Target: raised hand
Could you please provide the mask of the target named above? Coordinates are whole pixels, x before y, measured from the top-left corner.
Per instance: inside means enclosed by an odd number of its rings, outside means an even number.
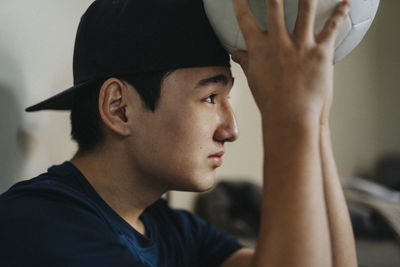
[[[264,120],[275,119],[303,121],[301,120],[312,120],[317,122],[320,118],[323,107],[327,101],[332,93],[334,44],[341,26],[347,15],[350,5],[348,1],[344,1],[339,4],[332,15],[327,21],[322,31],[318,35],[314,34],[314,21],[316,10],[317,0],[299,0],[299,9],[297,21],[293,34],[289,34],[286,28],[284,16],[283,0],[267,0],[267,14],[268,32],[261,30],[253,16],[246,0],[233,0],[237,18],[244,37],[248,51],[239,51],[232,54],[232,59],[241,65],[245,73],[251,90]]]

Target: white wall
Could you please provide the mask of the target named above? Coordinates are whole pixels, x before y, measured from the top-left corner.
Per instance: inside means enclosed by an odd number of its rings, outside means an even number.
[[[59,163],[70,158],[76,149],[70,138],[69,114],[64,112],[53,112],[25,113],[22,108],[35,103],[72,85],[72,55],[75,35],[80,16],[92,1],[88,0],[34,0],[1,0],[0,5],[0,79],[1,109],[0,147],[2,152],[0,156],[0,191],[4,190],[12,183],[18,180],[30,178],[46,170],[50,165]],[[348,177],[360,172],[372,172],[374,162],[381,153],[391,150],[400,151],[400,142],[398,138],[400,134],[398,101],[400,97],[399,87],[400,67],[400,30],[394,25],[398,25],[397,14],[400,10],[400,0],[381,0],[381,5],[375,21],[366,37],[356,50],[335,66],[335,100],[332,112],[332,128],[335,154],[341,176]],[[224,165],[217,172],[218,179],[249,179],[260,184],[262,169],[262,152],[260,118],[248,88],[243,74],[237,65],[233,63],[233,73],[236,79],[232,94],[232,100],[241,132],[240,140],[232,144],[227,144],[227,152],[224,157]],[[172,192],[172,206],[190,208],[195,194]],[[21,131],[29,132],[28,136]],[[24,143],[29,144],[26,149]]]
[[[400,0],[382,0],[374,23],[366,37],[357,49],[347,58],[336,66],[335,71],[336,77],[335,82],[336,98],[332,116],[332,129],[336,156],[339,169],[342,176],[350,176],[356,173],[373,173],[373,165],[377,158],[384,153],[395,151],[400,152],[400,111],[399,107],[400,93],[400,32],[398,18],[400,7]]]
[[[0,165],[2,170],[7,170],[0,175],[0,192],[15,181],[32,177],[44,171],[52,164],[61,162],[71,157],[75,148],[69,137],[70,126],[68,120],[68,112],[56,112],[26,113],[22,110],[29,105],[33,104],[72,85],[72,55],[75,35],[80,16],[92,1],[88,0],[72,1],[32,0],[1,0],[0,5],[0,87],[3,92],[7,92],[17,101],[18,109],[13,110],[13,104],[9,101],[7,108],[2,107],[2,111],[6,109],[14,112],[1,113],[1,146]],[[5,134],[20,138],[5,138]],[[24,149],[24,139],[28,147]],[[28,136],[22,132],[29,132]],[[7,125],[3,125],[7,121]]]

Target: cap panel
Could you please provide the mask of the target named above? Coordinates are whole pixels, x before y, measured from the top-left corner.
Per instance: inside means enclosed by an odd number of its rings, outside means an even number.
[[[46,109],[68,109],[72,107],[73,96],[76,91],[82,89],[83,85],[99,79],[120,75],[172,70],[182,68],[206,66],[229,66],[229,55],[220,44],[209,22],[205,13],[202,0],[147,0],[143,1],[129,0],[96,0],[87,10],[81,19],[77,32],[75,43],[73,63],[74,84],[69,93],[60,94],[55,98],[50,98],[34,106],[35,110]],[[59,99],[66,97],[64,101]],[[27,110],[33,111],[32,107]]]

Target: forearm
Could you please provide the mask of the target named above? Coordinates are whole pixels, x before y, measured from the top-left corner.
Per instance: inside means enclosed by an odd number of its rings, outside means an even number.
[[[320,132],[320,148],[325,198],[326,207],[328,214],[329,225],[333,262],[333,267],[353,267],[357,266],[357,261],[354,241],[354,237],[347,207],[340,182],[334,159],[331,142],[330,131],[328,125],[322,125]]]
[[[324,201],[322,175],[320,166],[319,145],[318,137],[319,133],[318,125],[303,127],[281,127],[275,130],[273,125],[264,124],[263,136],[264,144],[264,177],[262,215],[258,242],[252,266],[288,266],[315,267],[331,266],[330,242],[327,216]]]
[[[234,0],[236,15],[245,40],[248,51],[237,51],[232,54],[232,59],[241,65],[246,75],[250,88],[263,119],[264,163],[264,178],[262,212],[259,238],[252,266],[275,267],[319,267],[332,266],[331,241],[325,200],[319,139],[320,135],[319,123],[321,110],[332,86],[333,74],[332,65],[335,39],[349,11],[349,2],[343,1],[337,6],[319,34],[314,33],[314,22],[317,0],[299,0],[299,14],[293,34],[288,33],[285,24],[283,0],[266,1],[268,32],[260,29],[246,0]],[[300,122],[308,122],[298,128]],[[315,115],[319,118],[315,124]]]

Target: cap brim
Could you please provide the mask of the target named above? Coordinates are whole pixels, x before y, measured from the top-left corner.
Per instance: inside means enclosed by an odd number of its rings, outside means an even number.
[[[38,111],[43,110],[71,110],[73,106],[74,97],[76,92],[89,85],[93,83],[93,81],[88,81],[76,85],[57,94],[43,101],[29,107],[25,109],[25,111],[30,112]]]

